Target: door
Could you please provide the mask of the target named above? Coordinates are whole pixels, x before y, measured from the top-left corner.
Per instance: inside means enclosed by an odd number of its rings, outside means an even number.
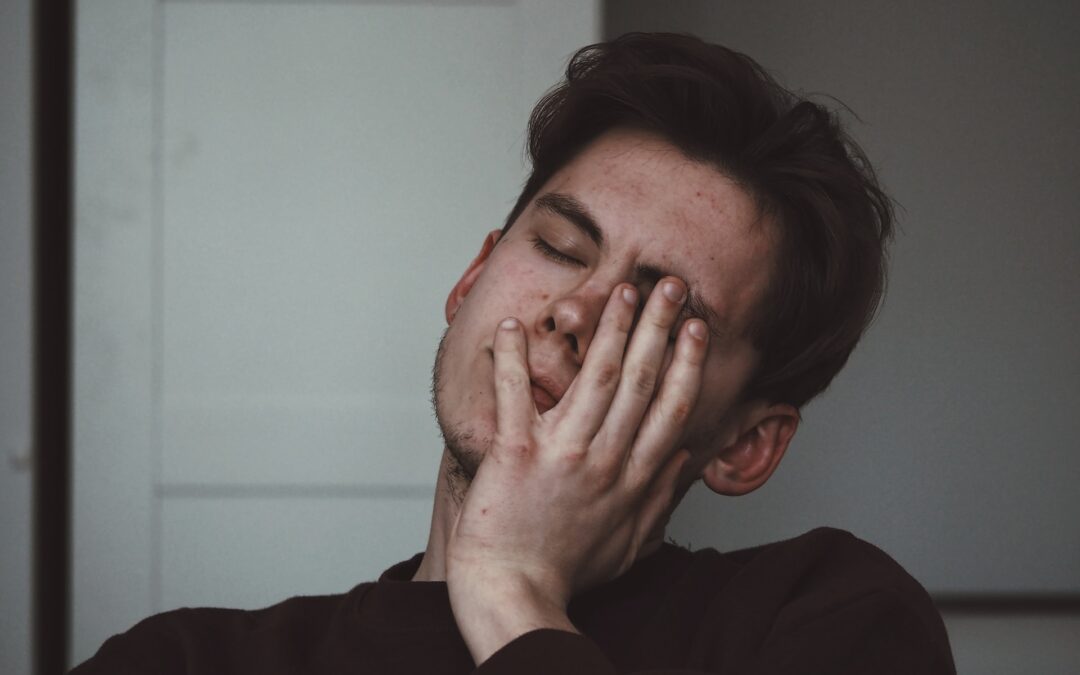
[[[428,401],[430,369],[441,332],[443,299],[490,229],[499,228],[524,179],[522,146],[528,113],[538,97],[558,79],[572,50],[598,39],[597,3],[572,1],[312,2],[155,2],[148,0],[96,0],[77,7],[76,250],[73,660],[82,662],[107,638],[153,613],[181,606],[260,607],[292,595],[342,592],[424,547],[441,444]]]

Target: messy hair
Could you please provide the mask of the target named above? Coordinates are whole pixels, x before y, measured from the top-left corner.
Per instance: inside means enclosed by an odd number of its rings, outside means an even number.
[[[780,86],[760,65],[742,53],[686,35],[663,33],[632,33],[581,49],[569,60],[565,80],[540,99],[529,120],[527,150],[533,168],[504,226],[509,228],[546,182],[594,139],[613,128],[630,128],[657,134],[681,150],[688,158],[714,166],[751,195],[778,235],[768,288],[750,322],[748,336],[760,355],[758,367],[743,391],[742,399],[789,403],[799,408],[826,388],[844,364],[877,310],[885,283],[885,248],[892,235],[893,208],[863,152],[843,129],[835,113]]]

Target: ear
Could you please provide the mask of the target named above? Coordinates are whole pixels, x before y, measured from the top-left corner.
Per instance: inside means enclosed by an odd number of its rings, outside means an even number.
[[[704,483],[716,493],[733,496],[747,494],[764,484],[771,476],[777,467],[798,427],[800,417],[797,409],[791,405],[758,403],[750,406],[743,414],[739,415],[735,429],[721,442],[726,444],[709,459],[702,470],[701,476]]]
[[[452,323],[453,319],[461,305],[477,279],[485,263],[502,234],[501,230],[492,230],[485,238],[479,253],[471,262],[461,277],[452,289],[446,301],[445,310],[446,319],[448,324]]]

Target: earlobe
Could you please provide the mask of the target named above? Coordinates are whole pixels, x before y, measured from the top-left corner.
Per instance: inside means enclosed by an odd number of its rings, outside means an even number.
[[[480,251],[451,290],[447,298],[445,308],[445,316],[448,324],[452,323],[455,315],[476,281],[484,265],[502,234],[502,230],[493,230],[486,235]]]
[[[708,460],[701,473],[702,481],[716,493],[732,496],[747,494],[764,484],[776,469],[797,429],[800,418],[797,409],[787,404],[764,404],[752,407],[752,412],[747,415],[734,441],[729,443]]]

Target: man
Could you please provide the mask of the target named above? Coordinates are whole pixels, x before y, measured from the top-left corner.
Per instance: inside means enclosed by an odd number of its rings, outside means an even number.
[[[891,209],[868,164],[828,112],[781,89],[750,58],[687,36],[634,34],[581,50],[569,65],[566,82],[539,102],[530,122],[531,175],[503,228],[490,233],[446,301],[447,328],[434,367],[433,401],[445,443],[426,552],[341,596],[295,598],[260,611],[188,609],[157,615],[112,640],[75,672],[442,673],[932,673],[955,672],[943,626],[924,590],[885,554],[845,533],[823,528],[786,542],[733,553],[691,552],[662,542],[666,519],[690,485],[699,479],[718,494],[743,495],[768,481],[798,428],[800,407],[825,388],[848,357],[877,306],[883,283],[884,246],[891,233]]]

